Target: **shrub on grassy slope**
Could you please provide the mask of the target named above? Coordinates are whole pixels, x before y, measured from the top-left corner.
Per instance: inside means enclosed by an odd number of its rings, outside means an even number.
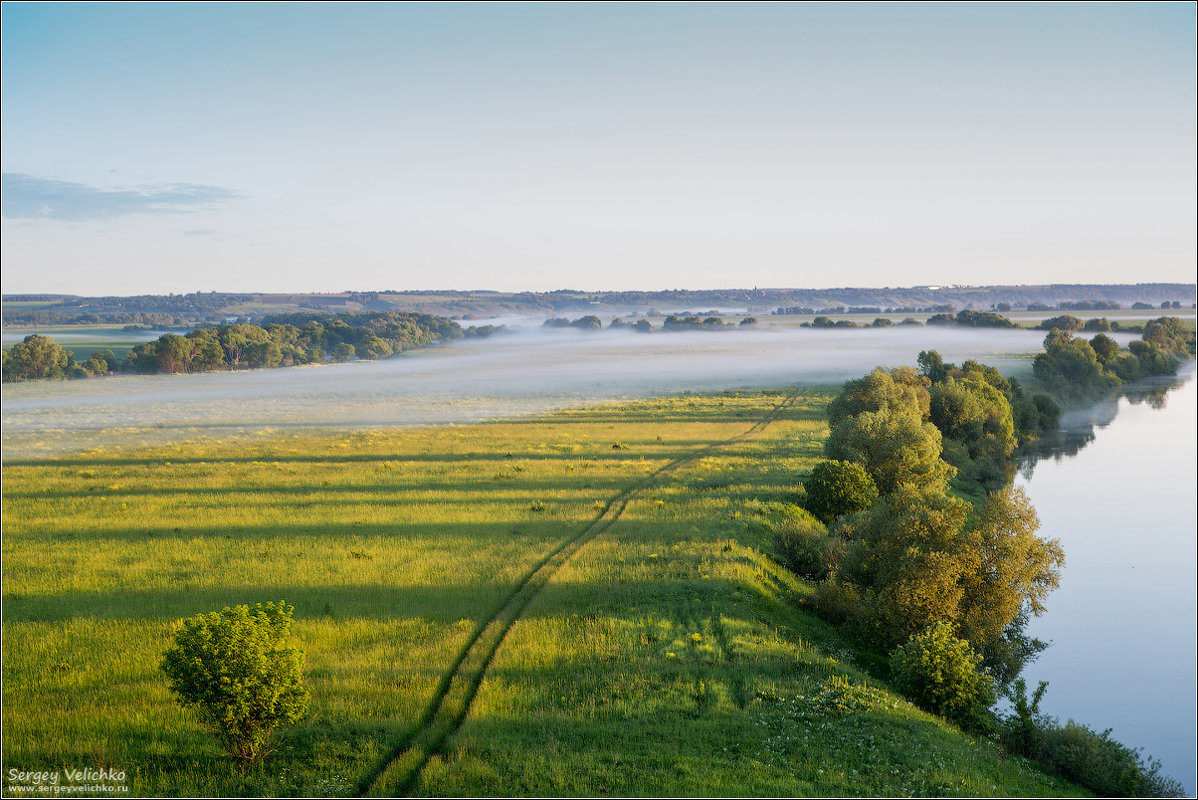
[[[796,513],[789,513],[771,525],[774,536],[774,545],[779,561],[797,575],[816,580],[824,578],[835,563],[837,556],[831,551],[841,545],[838,538],[830,537],[824,524],[805,509],[792,507]]]
[[[890,657],[893,681],[900,690],[923,708],[951,719],[966,727],[978,728],[996,698],[995,681],[979,669],[981,659],[966,642],[953,636],[951,625],[938,623],[921,634],[911,636],[905,644],[895,648]]]

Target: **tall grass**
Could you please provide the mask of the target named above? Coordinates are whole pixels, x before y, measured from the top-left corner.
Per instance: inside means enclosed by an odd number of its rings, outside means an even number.
[[[348,795],[414,730],[464,646],[543,556],[598,517],[608,501],[680,457],[699,456],[638,490],[618,519],[556,571],[503,639],[462,724],[418,774],[411,788],[419,794],[595,794],[734,795],[888,794],[1041,795],[1072,790],[902,702],[865,674],[835,633],[790,602],[811,589],[773,563],[762,519],[778,504],[793,499],[799,478],[820,456],[827,393],[807,392],[762,433],[727,444],[783,399],[782,392],[730,392],[574,410],[518,422],[325,436],[280,436],[234,447],[205,442],[4,465],[4,771],[105,765],[127,771],[131,793],[142,795]],[[233,763],[170,697],[158,666],[175,619],[228,605],[280,599],[296,606],[294,631],[306,651],[312,710],[273,757],[249,766]]]

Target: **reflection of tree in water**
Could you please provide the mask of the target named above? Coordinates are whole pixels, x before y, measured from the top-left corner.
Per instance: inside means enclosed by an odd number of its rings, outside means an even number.
[[[1067,412],[1062,416],[1057,430],[1021,447],[1017,454],[1020,474],[1026,480],[1030,480],[1036,465],[1041,459],[1050,458],[1056,461],[1073,456],[1095,439],[1095,428],[1105,428],[1117,417],[1119,397],[1124,397],[1133,405],[1145,403],[1157,411],[1166,408],[1168,393],[1184,383],[1191,375],[1180,378],[1172,376],[1146,380],[1124,389],[1120,394],[1106,398],[1088,408]]]
[[[1134,389],[1125,393],[1125,395],[1131,404],[1147,403],[1152,409],[1160,410],[1166,407],[1168,391],[1180,384],[1172,384],[1167,386],[1144,387]]]

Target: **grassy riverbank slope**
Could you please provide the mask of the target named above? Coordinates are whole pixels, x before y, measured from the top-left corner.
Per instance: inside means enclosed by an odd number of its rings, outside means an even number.
[[[356,794],[498,795],[1027,796],[1080,794],[1077,789],[913,707],[865,670],[869,660],[794,602],[811,589],[772,562],[766,522],[799,492],[798,480],[821,456],[831,389],[686,396],[563,412],[528,420],[332,436],[299,436],[107,451],[48,461],[9,462],[4,465],[4,771],[99,767],[125,769],[134,795],[347,795]],[[275,755],[248,767],[232,763],[170,696],[158,667],[174,619],[231,605],[281,599],[296,606],[294,632],[306,652],[312,708]]]

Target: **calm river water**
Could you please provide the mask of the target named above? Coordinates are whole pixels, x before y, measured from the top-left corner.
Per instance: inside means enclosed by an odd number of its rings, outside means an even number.
[[[1041,460],[1016,481],[1025,488],[1041,519],[1041,535],[1060,539],[1067,557],[1059,589],[1048,598],[1046,614],[1029,624],[1029,633],[1055,643],[1023,672],[1030,690],[1040,679],[1050,682],[1040,710],[1064,720],[1071,718],[1099,731],[1113,727],[1112,737],[1161,761],[1162,772],[1180,781],[1191,798],[1195,793],[1196,701],[1196,516],[1198,387],[1191,367],[1182,385],[1169,391],[1160,409],[1148,402],[1130,403],[1126,397],[1096,407],[1086,414],[1070,414],[1062,421],[1068,432],[1084,435],[1093,423],[1093,440],[1075,454]]]

